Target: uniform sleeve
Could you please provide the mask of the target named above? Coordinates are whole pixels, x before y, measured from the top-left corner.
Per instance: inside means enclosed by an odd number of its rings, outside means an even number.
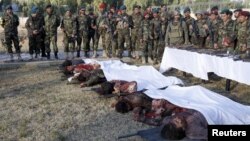
[[[31,36],[33,31],[31,28],[29,23],[30,19],[29,17],[26,21],[25,25],[25,29],[26,28],[28,32],[28,36]]]

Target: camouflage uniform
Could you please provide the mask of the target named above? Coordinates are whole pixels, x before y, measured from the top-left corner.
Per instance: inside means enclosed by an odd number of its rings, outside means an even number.
[[[105,39],[105,35],[107,31],[107,29],[99,25],[103,25],[104,20],[107,15],[105,14],[107,13],[99,13],[101,14],[97,17],[96,22],[96,26],[97,28],[95,32],[95,40],[94,44],[95,48],[94,46],[94,51],[97,51],[100,37],[102,40],[103,52],[105,53],[102,55],[106,56],[105,52],[106,48]]]
[[[235,33],[235,29],[233,20],[229,20],[227,23],[221,22],[218,26],[218,34],[216,38],[215,36],[215,43],[217,43],[219,48],[222,48],[220,49],[227,47],[231,49],[231,51],[232,51],[234,47]],[[224,43],[225,42],[226,42],[230,45],[229,46],[225,46]]]
[[[126,47],[129,52],[129,57],[131,54],[130,55],[131,51],[131,44],[130,31],[129,27],[130,28],[132,21],[131,22],[131,17],[126,13],[121,15],[117,18],[119,19],[116,27],[117,28],[118,40],[118,45],[119,49],[118,47],[119,57],[121,58],[123,53],[124,47],[124,42],[126,43]]]
[[[29,16],[29,17],[26,22],[25,25],[26,29],[27,28],[29,40],[29,52],[31,55],[31,60],[33,57],[34,50],[36,54],[36,58],[40,53],[41,48],[43,44],[44,39],[43,41],[44,27],[43,29],[44,23],[44,19],[43,19],[37,16],[39,15],[37,13],[36,17]],[[37,34],[33,34],[33,31],[37,31]],[[36,9],[31,9],[34,10]],[[35,12],[37,11],[32,11]]]
[[[106,27],[107,25],[107,31],[105,37],[106,49],[105,51],[108,57],[110,57],[111,55],[109,54],[113,54],[112,55],[112,57],[116,57],[116,41],[114,40],[115,36],[114,33],[116,29],[115,30],[116,26],[116,23],[115,18],[112,17],[111,19],[107,17],[107,19],[106,17],[103,23]]]
[[[19,58],[21,58],[20,55],[21,51],[20,50],[18,34],[18,30],[17,28],[19,25],[19,19],[17,15],[13,14],[13,13],[9,15],[6,13],[5,12],[2,18],[2,24],[1,24],[4,29],[5,39],[7,48],[9,53],[11,57],[11,60],[13,60],[12,41],[14,44],[14,45],[16,52],[17,53]],[[6,10],[12,10],[12,8],[11,6],[7,6]]]
[[[243,48],[243,47],[247,47],[249,50],[250,46],[250,21],[244,21],[244,22],[239,24],[237,30],[237,37],[238,41],[236,47],[236,52],[241,52]]]
[[[142,17],[141,13],[137,13],[137,14],[134,13],[130,16],[132,17],[133,25],[132,29],[131,30],[131,50],[134,51],[135,51],[136,57],[138,57],[139,45],[140,47],[139,38],[139,30],[143,16]]]
[[[188,32],[189,42],[193,44],[193,45],[197,45],[198,44],[197,40],[198,42],[198,34],[197,25],[195,19],[191,17],[185,17],[184,19],[188,29]]]
[[[45,31],[46,35],[45,40],[45,49],[47,53],[47,58],[50,59],[50,51],[51,53],[50,45],[52,42],[53,49],[55,54],[55,58],[57,58],[58,49],[57,44],[57,29],[60,25],[60,17],[58,15],[51,13],[53,14],[47,14],[44,19],[45,21]]]
[[[163,46],[161,45],[161,41],[165,40],[163,39],[162,28],[162,22],[160,18],[161,17],[156,17],[151,20],[151,24],[149,25],[151,25],[150,29],[152,29],[153,45],[153,55],[154,63],[157,63],[161,57],[161,54],[159,53],[163,52]]]
[[[153,56],[152,51],[153,53],[152,44],[152,30],[150,29],[151,27],[151,23],[150,19],[145,19],[143,20],[142,20],[139,33],[140,33],[140,36],[142,40],[141,46],[142,48],[142,60],[143,64],[145,61],[145,63],[149,62],[152,63]]]
[[[203,13],[197,13],[195,14],[200,14],[202,17],[202,18],[197,20],[196,22],[198,30],[198,44],[200,48],[206,47],[205,46],[205,44],[208,33],[206,29],[203,27],[208,24],[207,23],[207,22],[203,17]]]
[[[95,43],[96,41],[95,42],[96,38],[96,34],[98,34],[96,30],[97,29],[92,28],[96,26],[96,15],[95,17],[94,13],[90,12],[92,13],[89,13],[90,21],[88,33],[88,45],[87,45],[90,49],[90,43],[92,39],[93,45],[93,51],[96,52],[98,47],[98,42],[96,46],[95,44],[97,43]],[[85,51],[85,56],[88,57],[88,52],[90,50]]]
[[[63,39],[64,47],[64,52],[66,53],[66,57],[68,52],[71,52],[72,54],[71,58],[74,58],[75,45],[75,41],[77,33],[77,22],[76,17],[75,17],[71,15],[65,15],[63,18],[61,25],[61,29],[63,30],[64,34],[64,41]]]
[[[78,33],[77,40],[77,56],[80,57],[81,44],[83,44],[83,48],[84,52],[88,52],[90,49],[89,45],[88,44],[88,36],[90,21],[90,19],[88,15],[84,14],[85,15],[78,15],[77,20]]]

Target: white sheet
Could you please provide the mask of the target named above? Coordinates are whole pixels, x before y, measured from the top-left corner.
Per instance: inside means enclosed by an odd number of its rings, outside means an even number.
[[[250,67],[250,63],[248,62],[239,61],[235,61],[231,58],[224,57],[220,57],[204,54],[177,49],[171,48],[166,47],[165,49],[160,68],[160,72],[164,72],[171,68],[175,68],[192,74],[194,76],[201,79],[208,80],[208,76],[207,73],[209,72],[213,72],[218,75],[235,81],[249,85],[250,85],[250,77],[249,73]]]
[[[163,90],[152,90],[152,89],[145,92],[146,94],[152,98],[159,99],[165,99],[178,106],[187,108],[194,109],[201,112],[205,117],[210,125],[218,124],[221,125],[232,125],[236,124],[237,125],[250,124],[250,106],[246,106],[233,101],[223,96],[213,92],[200,86],[183,87],[175,86],[169,86],[167,89]]]
[[[87,64],[88,63],[98,62],[101,66],[101,67],[104,72],[105,76],[108,81],[113,80],[115,80],[136,81],[138,85],[138,90],[147,89],[155,89],[167,86],[179,84],[183,84],[183,82],[179,79],[175,77],[167,77],[163,75],[154,68],[155,67],[149,66],[144,66],[138,67],[133,65],[129,65],[118,60],[98,61],[90,59],[86,59],[84,60]]]

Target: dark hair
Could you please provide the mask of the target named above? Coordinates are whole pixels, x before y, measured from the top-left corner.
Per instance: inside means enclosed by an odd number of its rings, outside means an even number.
[[[185,136],[186,138],[185,130],[182,128],[181,127],[177,128],[175,124],[171,122],[167,123],[169,124],[164,125],[164,126],[161,131],[161,135],[164,139],[175,140],[180,140],[184,138]]]
[[[71,66],[72,65],[72,61],[70,60],[66,60],[58,67],[62,69],[68,66]]]
[[[117,102],[115,106],[115,110],[120,113],[125,113],[129,112],[129,108],[126,102],[122,101],[118,101],[120,102]]]
[[[110,82],[106,81],[108,82],[105,82],[101,84],[101,88],[103,92],[103,95],[110,94],[114,91],[114,83]]]

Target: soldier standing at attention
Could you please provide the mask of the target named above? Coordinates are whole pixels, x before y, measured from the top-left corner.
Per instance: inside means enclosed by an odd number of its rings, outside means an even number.
[[[46,35],[45,40],[45,48],[47,55],[47,59],[50,59],[50,51],[51,53],[50,44],[52,43],[55,58],[58,59],[58,55],[57,38],[57,29],[60,25],[60,17],[54,13],[53,12],[52,4],[51,6],[50,4],[46,6],[46,10],[47,16],[46,14],[44,21],[45,19],[45,31]]]
[[[61,24],[61,28],[64,34],[64,41],[63,39],[64,45],[64,51],[66,55],[66,59],[74,59],[75,43],[75,41],[77,33],[77,22],[76,17],[73,16],[72,13],[71,9],[69,7],[66,11],[66,12],[64,16]],[[69,57],[69,52],[71,52],[71,57]]]
[[[140,47],[139,38],[139,30],[141,23],[141,22],[143,18],[142,14],[139,11],[139,6],[135,5],[133,8],[133,14],[131,15],[133,23],[131,31],[131,48],[134,53],[135,53],[133,57],[136,57],[134,58],[139,59],[139,56],[141,56],[141,52],[139,52],[139,45]]]
[[[207,44],[211,47],[209,48],[214,48],[214,49],[218,47],[216,43],[215,45],[215,39],[218,35],[218,27],[220,23],[220,20],[218,20],[218,11],[216,10],[211,10],[208,22],[208,27],[209,35],[207,39],[207,42],[210,42]]]
[[[206,39],[206,38],[208,34],[207,29],[208,29],[207,22],[204,18],[204,13],[201,11],[197,11],[195,14],[197,18],[197,21],[196,21],[198,29],[198,41],[199,45],[198,43],[199,48],[203,48],[205,47]]]
[[[184,19],[188,29],[188,36],[189,42],[193,44],[193,45],[197,45],[198,43],[198,31],[195,19],[190,15],[191,11],[189,7],[186,7],[184,10],[184,17],[185,15]]]
[[[35,50],[35,58],[41,57],[40,56],[40,52],[43,40],[42,35],[43,37],[43,33],[44,19],[42,19],[39,17],[38,16],[38,9],[35,5],[31,10],[31,14],[27,20],[25,26],[28,32],[29,44],[29,51],[31,58],[29,59],[33,60],[33,54]]]
[[[101,3],[99,6],[99,12],[100,12],[96,20],[96,25],[95,25],[91,28],[95,29],[95,33],[94,54],[93,56],[95,59],[96,55],[96,50],[97,52],[100,36],[102,40],[103,52],[103,57],[107,57],[107,55],[105,51],[106,49],[105,39],[105,35],[107,30],[106,28],[102,26],[105,18],[107,16],[105,12],[106,5],[105,3]]]
[[[238,17],[239,24],[237,30],[237,37],[238,41],[236,47],[236,49],[235,49],[237,53],[245,53],[247,50],[250,51],[250,23],[249,19],[248,15],[249,17],[249,12],[245,11],[241,11],[239,14],[239,19]]]
[[[19,20],[18,16],[13,13],[12,8],[10,5],[6,7],[6,11],[3,16],[2,19],[2,24],[1,24],[4,29],[5,39],[7,47],[8,52],[10,56],[10,61],[14,61],[13,53],[12,48],[12,43],[13,41],[14,45],[17,55],[19,61],[22,61],[21,54],[20,54],[21,52],[19,44],[18,33]]]
[[[77,18],[78,33],[77,40],[77,57],[80,57],[81,45],[81,44],[83,45],[83,49],[86,55],[89,50],[90,52],[90,48],[88,44],[88,38],[89,28],[90,20],[89,16],[84,12],[86,11],[85,7],[81,7],[78,13],[79,14]],[[84,56],[86,57],[88,56]]]
[[[230,17],[230,10],[226,8],[221,11],[221,15],[222,21],[219,25],[218,30],[218,37],[215,37],[215,43],[217,43],[218,47],[223,50],[228,50],[232,53],[234,49],[235,31],[234,22]]]
[[[121,12],[121,16],[120,14],[117,18],[117,24],[118,40],[119,53],[118,56],[120,58],[122,58],[122,56],[124,48],[124,43],[126,43],[126,48],[128,51],[128,56],[131,57],[132,57],[131,54],[131,46],[130,29],[132,24],[132,20],[130,16],[126,13],[126,6],[124,5],[123,4],[120,8]]]
[[[146,12],[144,14],[144,18],[141,23],[140,30],[139,30],[141,46],[142,54],[142,64],[148,63],[148,62],[152,64],[153,63],[153,59],[151,58],[153,58],[152,51],[153,53],[152,46],[152,41],[153,37],[152,36],[152,32],[151,34],[152,30],[150,29],[151,23],[150,18],[150,14]]]

